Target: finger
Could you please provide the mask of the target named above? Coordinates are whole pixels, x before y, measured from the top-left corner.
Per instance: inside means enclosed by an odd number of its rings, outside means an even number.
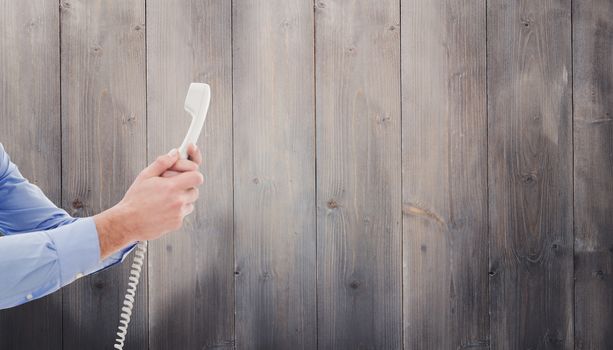
[[[164,178],[168,178],[176,176],[182,173],[180,172],[179,172],[171,170],[166,170],[161,176]]]
[[[196,188],[191,188],[187,190],[186,190],[184,195],[184,199],[186,203],[193,203],[198,199],[199,195],[199,190]]]
[[[168,180],[173,182],[178,188],[183,189],[187,189],[201,185],[203,182],[203,177],[201,173],[197,171],[191,171],[187,172],[184,172]]]
[[[198,165],[202,164],[202,155],[198,147],[194,144],[190,144],[188,147],[188,156],[190,160]]]
[[[168,154],[160,156],[152,163],[139,174],[138,178],[148,178],[160,176],[163,172],[172,167],[179,158],[179,154],[177,149],[172,149]]]
[[[180,159],[168,170],[171,170],[177,172],[181,172],[192,171],[197,170],[198,166],[195,162],[185,159]]]

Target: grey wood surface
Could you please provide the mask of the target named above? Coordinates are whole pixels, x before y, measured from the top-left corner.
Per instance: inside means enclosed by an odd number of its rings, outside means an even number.
[[[150,161],[180,145],[192,119],[183,110],[185,97],[190,82],[207,82],[211,87],[212,94],[210,108],[199,144],[204,160],[202,168],[205,182],[200,188],[200,198],[195,211],[188,216],[181,232],[171,234],[158,241],[149,243],[150,349],[232,349],[234,338],[234,298],[232,157],[232,100],[231,1],[195,0],[178,3],[158,0],[147,2],[147,67],[148,152]]]
[[[313,6],[310,1],[271,0],[266,2],[233,0],[233,74],[235,253],[236,349],[313,349],[316,345],[316,284],[315,169]]]
[[[317,249],[318,293],[317,297],[318,323],[318,346],[323,349],[396,349],[402,346],[401,326],[402,314],[401,202],[400,37],[399,1],[394,0],[373,2],[355,1],[320,1],[316,3],[316,72],[317,166],[317,216],[318,230]]]
[[[40,187],[58,207],[61,200],[61,152],[59,70],[59,15],[57,11],[57,1],[3,2],[0,6],[0,106],[0,141],[23,175]],[[58,292],[42,299],[12,309],[0,311],[0,349],[41,349],[46,347],[59,348],[62,343],[62,293]]]
[[[119,201],[136,176],[146,164],[145,30],[145,3],[138,0],[95,1],[64,1],[61,5],[61,35],[62,153],[63,207],[72,215],[78,217],[90,216],[110,207]],[[63,349],[109,349],[114,342],[133,254],[123,264],[79,280],[64,289],[63,310]],[[126,343],[127,349],[147,349],[148,330],[147,315],[147,288],[139,288],[130,324],[130,334]],[[146,267],[141,278],[147,280]]]
[[[572,185],[573,181],[572,114],[571,5],[570,0],[550,2],[512,1],[488,1],[487,25],[488,134],[488,164],[489,216],[491,347],[497,349],[573,349],[573,202]]]
[[[613,3],[606,0],[574,1],[573,16],[574,135],[575,223],[575,335],[576,349],[613,349],[613,340],[610,333],[613,328],[613,186],[612,178],[613,168],[613,58]]]
[[[199,146],[204,156],[204,182],[199,203],[181,231],[149,243],[148,265],[140,283],[125,349],[613,349],[610,330],[613,325],[613,121],[613,5],[607,0],[506,1],[380,0],[185,0],[181,1],[143,0],[26,0],[0,2],[0,140],[26,177],[77,218],[95,214],[118,202],[139,171],[150,161],[180,144],[190,121],[182,106],[190,81],[209,82],[213,98]],[[47,297],[0,313],[0,349],[105,349],[112,348],[132,255],[123,264],[82,279]]]
[[[488,285],[487,153],[486,86],[485,1],[441,1],[422,0],[402,2],[402,31],[403,197],[404,335],[406,349],[489,349]]]

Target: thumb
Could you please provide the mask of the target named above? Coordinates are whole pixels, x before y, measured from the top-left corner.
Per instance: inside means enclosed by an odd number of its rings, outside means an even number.
[[[177,149],[172,149],[168,154],[159,156],[156,160],[152,163],[139,174],[139,178],[148,178],[155,177],[159,176],[174,165],[179,158],[179,155]]]

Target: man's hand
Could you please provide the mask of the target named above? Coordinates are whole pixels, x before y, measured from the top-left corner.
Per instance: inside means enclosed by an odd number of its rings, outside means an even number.
[[[197,187],[203,183],[203,176],[197,169],[202,160],[201,154],[194,145],[190,145],[188,152],[190,160],[180,160],[178,152],[175,148],[168,154],[159,157],[139,174],[122,199],[118,204],[94,217],[99,237],[101,259],[104,259],[127,245],[137,241],[153,240],[169,232],[177,230],[182,226],[183,218],[194,210],[194,203],[197,199],[199,194]]]

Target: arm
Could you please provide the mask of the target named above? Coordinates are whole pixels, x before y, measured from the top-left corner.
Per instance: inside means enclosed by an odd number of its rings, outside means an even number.
[[[6,237],[0,238],[0,280],[2,284],[0,291],[0,309],[14,306],[51,293],[80,277],[106,268],[123,260],[134,247],[123,245],[115,249],[116,253],[101,261],[98,233],[95,222],[92,218],[79,219],[71,217],[63,210],[55,206],[38,187],[28,182],[20,173],[18,169],[8,156],[0,143],[0,230]]]
[[[24,180],[15,181],[6,179],[23,179],[4,152],[0,152],[0,215],[0,227],[9,235],[0,239],[0,309],[14,306],[46,295],[73,281],[77,278],[114,264],[125,256],[125,247],[137,241],[154,239],[181,227],[184,217],[193,211],[193,204],[199,195],[196,187],[202,183],[202,176],[197,170],[197,163],[179,159],[176,151],[168,155],[162,156],[140,173],[120,203],[94,217],[78,219],[71,218],[63,211],[50,209],[45,203],[49,202],[38,188]],[[196,148],[192,147],[197,157],[200,162],[200,155]],[[34,202],[24,201],[21,196],[31,198]],[[41,211],[28,209],[28,203]],[[23,217],[24,225],[21,227],[19,217]],[[35,213],[53,214],[47,217]]]
[[[15,164],[11,162],[9,157],[0,143],[0,199],[0,229],[6,235],[16,234],[25,232],[55,228],[62,225],[76,221],[64,211],[58,208],[46,197],[38,187],[28,182],[21,174]]]
[[[15,164],[11,162],[8,155],[0,143],[0,230],[5,235],[11,235],[48,230],[75,223],[78,219],[70,216],[63,210],[54,205],[37,186],[32,184],[22,176]],[[105,260],[100,262],[96,271],[123,261],[128,253],[133,249],[133,245],[119,247],[114,255],[110,256],[105,255]],[[94,226],[88,226],[94,232],[88,232],[91,239],[97,233]]]
[[[105,266],[112,264],[111,259],[104,262],[100,261],[100,254],[95,224],[92,218],[84,218],[63,226],[45,231],[40,231],[8,236],[0,238],[0,280],[3,284],[0,288],[0,309],[15,306],[51,293],[82,276],[96,271]]]

